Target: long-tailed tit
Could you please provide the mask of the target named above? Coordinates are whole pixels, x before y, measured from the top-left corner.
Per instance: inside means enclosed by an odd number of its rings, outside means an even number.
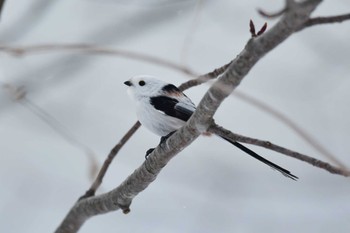
[[[175,86],[149,76],[143,75],[134,77],[123,83],[128,86],[128,93],[136,103],[137,115],[141,124],[154,133],[162,137],[161,143],[169,136],[178,129],[184,125],[194,112],[196,108],[192,101],[182,92]],[[253,151],[239,143],[223,137],[222,138],[251,156],[285,175],[285,176],[295,180],[298,178],[287,170],[273,163],[257,154]],[[154,149],[150,149],[145,156],[147,156]]]

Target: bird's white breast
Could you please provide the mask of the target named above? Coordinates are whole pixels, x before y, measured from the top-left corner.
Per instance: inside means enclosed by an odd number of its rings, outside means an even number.
[[[175,131],[181,127],[185,124],[185,122],[179,119],[166,115],[162,112],[157,110],[149,103],[149,99],[148,98],[142,100],[137,103],[137,115],[139,120],[143,126],[144,126],[154,133],[160,136],[165,136],[174,131]]]

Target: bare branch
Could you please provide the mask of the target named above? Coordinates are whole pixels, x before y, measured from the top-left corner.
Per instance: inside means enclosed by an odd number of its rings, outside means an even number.
[[[210,132],[222,137],[230,139],[236,141],[251,144],[269,149],[283,154],[294,158],[308,163],[314,166],[325,170],[331,173],[341,175],[346,177],[350,176],[350,171],[343,168],[339,168],[332,165],[328,163],[300,153],[283,147],[275,144],[268,141],[252,138],[236,134],[220,126],[214,124],[207,130]]]
[[[90,167],[89,172],[90,178],[95,177],[98,165],[96,158],[95,153],[91,148],[83,143],[67,128],[63,125],[54,117],[48,113],[43,109],[27,98],[27,93],[26,89],[22,86],[17,87],[11,84],[0,81],[2,84],[3,89],[7,91],[9,95],[12,100],[19,103],[33,114],[35,115],[49,126],[67,142],[73,146],[81,150],[86,156],[88,158]]]
[[[309,1],[298,4],[285,13],[284,17],[272,28],[267,32],[260,36],[249,41],[244,49],[230,65],[220,78],[213,84],[202,99],[195,112],[185,125],[177,131],[151,153],[146,161],[117,188],[108,193],[93,197],[84,199],[74,205],[66,217],[55,232],[76,232],[89,217],[122,208],[124,212],[130,211],[129,207],[133,198],[147,187],[157,176],[160,171],[167,163],[174,156],[195,140],[202,132],[206,132],[213,122],[212,118],[218,108],[224,99],[228,97],[255,64],[266,54],[282,42],[287,38],[308,19],[310,14],[320,2],[320,0],[309,0]]]
[[[83,223],[90,217],[99,214],[101,214],[120,209],[122,209],[124,213],[128,213],[130,210],[130,205],[133,198],[147,187],[150,183],[154,181],[161,170],[169,161],[173,157],[187,146],[201,134],[188,124],[174,133],[162,146],[158,146],[149,156],[147,160],[126,179],[121,185],[109,192],[93,197],[83,199],[77,202],[69,212],[59,227],[57,228],[56,233],[77,232]]]
[[[208,73],[200,76],[198,78],[190,80],[186,82],[185,82],[178,87],[181,91],[183,91],[192,87],[200,85],[207,82],[208,81],[216,78],[220,75],[225,72],[225,71],[229,66],[232,62],[232,61],[223,66],[216,69],[211,72]]]
[[[141,125],[139,121],[137,121],[128,131],[122,138],[119,142],[119,143],[114,146],[108,155],[101,168],[95,180],[91,186],[82,197],[79,198],[79,200],[89,197],[94,196],[96,191],[102,183],[104,177],[107,171],[109,166],[112,162],[113,160],[120,150],[131,137],[138,129]]]
[[[298,30],[301,30],[307,27],[324,24],[335,23],[340,23],[347,20],[350,20],[350,14],[345,14],[341,15],[325,17],[319,17],[311,18],[307,21],[304,23],[303,27]]]
[[[320,17],[309,18],[298,30],[299,31],[307,27],[324,24],[335,23],[340,23],[342,22],[350,19],[350,15],[348,12],[347,14],[337,15],[336,16]],[[261,9],[257,10],[260,15],[266,18],[274,18],[282,16],[286,11],[288,9],[294,6],[295,2],[291,0],[292,1],[286,1],[286,5],[284,8],[277,12],[273,13],[269,13]]]
[[[269,13],[264,10],[260,9],[260,8],[257,10],[260,15],[266,18],[276,18],[283,15],[287,10],[291,10],[292,8],[296,6],[296,2],[293,0],[285,0],[285,4],[284,8],[279,11],[278,11],[274,13]]]
[[[257,10],[260,15],[266,18],[276,18],[282,15],[283,15],[283,14],[286,10],[284,7],[282,10],[272,13],[266,12],[265,10],[261,9],[259,9]]]
[[[150,63],[158,64],[175,70],[180,71],[188,75],[196,77],[198,75],[188,68],[174,63],[170,61],[166,61],[165,59],[141,53],[118,49],[114,49],[90,44],[78,43],[71,44],[46,44],[26,46],[12,46],[0,45],[0,51],[16,56],[21,56],[38,53],[45,52],[78,52],[91,54],[120,56]]]

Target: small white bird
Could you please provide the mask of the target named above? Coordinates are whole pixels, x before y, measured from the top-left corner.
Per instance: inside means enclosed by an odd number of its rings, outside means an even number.
[[[173,85],[157,79],[151,76],[144,75],[136,76],[123,83],[128,86],[128,93],[136,103],[137,116],[142,125],[154,133],[162,137],[161,143],[168,138],[171,134],[184,125],[194,112],[196,108],[192,101],[182,92],[177,87]],[[287,170],[267,160],[248,148],[237,142],[221,137],[246,153],[280,172],[284,175],[294,180],[299,179]],[[153,148],[147,151],[146,156],[153,151]]]

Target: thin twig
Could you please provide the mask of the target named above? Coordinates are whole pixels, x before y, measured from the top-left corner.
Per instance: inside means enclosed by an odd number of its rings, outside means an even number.
[[[96,192],[96,191],[102,183],[104,177],[107,171],[109,166],[112,162],[113,160],[120,150],[138,129],[141,125],[139,121],[137,121],[128,131],[122,138],[113,148],[108,155],[103,164],[95,180],[91,186],[86,192],[84,195],[79,198],[79,200],[89,197],[94,196]]]
[[[13,55],[18,56],[22,56],[24,55],[50,51],[53,52],[78,52],[91,54],[104,55],[116,55],[137,60],[143,61],[148,63],[152,63],[160,65],[179,71],[183,73],[195,77],[199,75],[194,72],[185,66],[176,64],[173,62],[165,60],[165,59],[138,52],[128,51],[129,50],[116,49],[89,44],[79,43],[74,43],[70,44],[46,44],[26,46],[12,46],[0,45],[0,51]]]
[[[229,66],[232,62],[231,60],[230,62],[206,74],[202,75],[195,79],[190,80],[186,82],[185,82],[178,87],[181,91],[183,91],[192,87],[200,85],[212,79],[214,79],[221,75],[221,74],[225,72],[225,71]]]
[[[341,175],[346,177],[350,176],[350,171],[345,169],[336,167],[328,163],[314,158],[298,152],[291,150],[275,144],[268,141],[248,137],[234,133],[214,123],[208,130],[210,132],[222,137],[230,139],[236,141],[250,144],[263,147],[283,154],[294,158],[308,163],[314,166],[325,170],[333,174]]]
[[[258,10],[257,10],[260,15],[266,18],[276,18],[282,15],[283,15],[283,13],[287,10],[284,8],[279,11],[273,13],[269,12],[267,12],[264,10],[259,8]]]
[[[97,170],[98,164],[95,152],[90,148],[79,140],[77,138],[71,131],[58,121],[58,120],[36,104],[27,97],[27,92],[23,86],[17,87],[11,84],[0,81],[2,84],[3,89],[7,91],[12,100],[20,104],[45,123],[50,127],[67,142],[73,146],[81,150],[88,157],[90,167],[89,172],[90,179],[91,178],[95,177]]]
[[[333,23],[340,23],[347,20],[350,20],[350,13],[346,14],[340,15],[335,16],[323,17],[319,17],[311,18],[309,20],[304,23],[303,27],[298,30],[301,30],[307,27],[318,25]]]
[[[96,153],[90,148],[85,144],[78,140],[76,136],[74,136],[72,132],[58,121],[58,120],[49,114],[44,110],[26,97],[25,97],[18,102],[30,111],[50,127],[71,145],[81,150],[85,154],[89,161],[90,168],[89,169],[89,178],[92,180],[95,176],[98,170],[98,163],[96,157]]]
[[[283,15],[286,11],[291,10],[295,5],[296,7],[296,2],[293,0],[285,0],[285,6],[280,10],[276,12],[272,13],[270,11],[270,13],[260,8],[257,10],[260,15],[266,18],[276,18]]]

